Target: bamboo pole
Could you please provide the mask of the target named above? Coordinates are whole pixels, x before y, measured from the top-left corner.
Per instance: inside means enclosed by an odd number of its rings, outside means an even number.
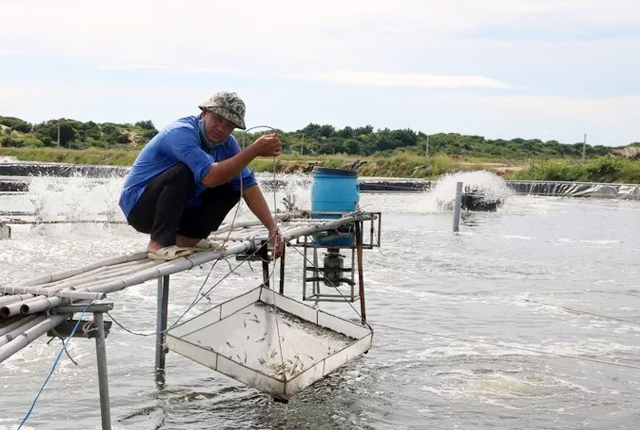
[[[148,261],[141,260],[136,262],[139,267],[133,267],[129,266],[116,270],[111,270],[107,267],[103,267],[96,269],[89,274],[82,274],[52,283],[48,284],[41,284],[33,287],[44,288],[52,288],[57,291],[87,284],[101,281],[105,279],[111,279],[119,275],[133,273],[143,268],[160,264],[161,262],[154,260]]]
[[[56,327],[66,320],[71,315],[53,315],[27,330],[5,345],[0,347],[0,363],[1,363],[12,355],[28,345],[40,336]]]
[[[147,269],[121,279],[111,281],[98,286],[88,286],[85,291],[94,292],[99,291],[105,293],[109,293],[121,290],[130,286],[140,284],[149,280],[187,270],[195,266],[203,264],[213,260],[220,259],[225,256],[240,253],[250,248],[252,244],[249,240],[231,246],[227,249],[220,249],[213,251],[206,251],[194,253],[189,256],[166,262],[153,268]]]
[[[130,265],[116,270],[111,268],[115,266],[104,266],[91,271],[54,282],[46,284],[40,284],[33,286],[40,288],[52,288],[57,291],[86,284],[92,282],[97,282],[108,278],[112,278],[120,274],[138,270],[142,267],[152,266],[161,263],[154,260],[137,260],[137,261],[126,263],[124,264],[135,263],[140,267],[132,268]]]
[[[249,220],[247,221],[239,221],[232,223],[224,224],[217,230],[212,233],[217,234],[229,231],[233,226],[233,229],[240,228],[249,227],[262,224],[259,220]],[[276,214],[275,218],[278,220],[284,220],[291,217],[297,214],[294,212],[284,212],[286,213]]]
[[[253,245],[253,241],[246,237],[238,237],[238,241],[222,249],[195,253],[187,257],[160,263],[144,261],[148,254],[142,253],[110,258],[83,267],[78,269],[61,272],[32,280],[24,283],[17,287],[0,287],[0,291],[22,294],[33,294],[45,296],[40,298],[53,297],[75,299],[99,300],[105,297],[104,293],[112,292],[153,279],[186,270],[213,260],[223,258],[228,255],[237,254],[247,250]],[[138,267],[110,273],[100,271],[99,279],[81,278],[85,282],[79,283],[68,289],[54,289],[50,291],[39,286],[29,286],[41,282],[48,282],[64,280],[65,276],[77,276],[106,265],[128,263],[139,260]],[[284,239],[288,241],[297,237],[329,229],[333,229],[352,222],[357,218],[353,216],[347,216],[333,220],[328,219],[324,222],[294,227],[283,232]],[[126,273],[130,273],[120,279],[109,279],[113,276]]]
[[[15,219],[7,222],[4,224],[17,225],[39,225],[62,224],[120,224],[124,225],[128,223],[125,221],[94,220],[23,220]]]
[[[31,315],[27,316],[22,316],[16,317],[17,319],[6,325],[0,328],[0,336],[4,336],[4,335],[21,326],[38,317],[37,315]]]
[[[35,313],[40,312],[52,307],[56,307],[65,304],[69,303],[70,299],[64,299],[57,297],[50,297],[45,299],[35,301],[23,304],[20,309],[21,313],[26,315]]]
[[[9,343],[20,335],[32,328],[46,319],[46,315],[41,315],[31,320],[30,320],[20,326],[15,328],[11,331],[0,337],[0,347]]]
[[[287,241],[294,239],[297,237],[304,236],[325,230],[333,229],[355,221],[356,217],[354,216],[348,216],[340,218],[334,221],[329,221],[325,223],[311,226],[302,226],[294,228],[290,230],[285,234],[283,234],[284,239]]]
[[[78,282],[84,282],[83,280],[92,276],[88,274],[89,272],[70,276],[59,280],[44,283],[40,283],[33,285],[24,285],[20,284],[19,287],[26,286],[34,288],[38,288],[55,290],[60,289],[65,286],[71,286]],[[103,268],[99,268],[91,271],[90,273],[95,273],[105,269]]]
[[[8,291],[15,292],[19,294],[28,294],[39,295],[45,297],[57,297],[81,300],[100,300],[105,298],[105,294],[99,294],[95,293],[91,294],[87,294],[85,289],[80,289],[56,290],[55,289],[35,287],[0,287],[0,291]],[[0,308],[0,315],[2,315],[2,308]]]
[[[147,251],[133,254],[121,256],[111,257],[76,269],[64,271],[42,276],[38,278],[30,279],[18,285],[23,286],[31,286],[39,284],[47,283],[67,278],[79,274],[84,273],[102,266],[108,266],[125,262],[139,260],[147,258]]]
[[[45,296],[35,296],[30,298],[20,301],[13,302],[0,307],[0,317],[5,319],[19,314],[22,304],[40,300],[47,297]]]
[[[313,225],[292,226],[281,229],[281,233],[284,239],[288,241],[304,235],[312,234],[320,231],[337,228],[354,221],[356,218],[353,216],[347,216],[335,220],[327,219],[318,220],[311,223]],[[268,238],[268,235],[265,229],[261,229],[265,234],[262,236],[246,234],[246,236],[236,235],[231,235],[227,237],[226,235],[212,235],[213,239],[219,240],[226,239],[233,241],[239,241],[248,240],[253,237],[264,240]]]
[[[29,294],[18,294],[14,295],[10,294],[8,294],[4,296],[0,296],[0,305],[3,305],[18,301],[21,301],[30,298],[34,297],[33,295]]]

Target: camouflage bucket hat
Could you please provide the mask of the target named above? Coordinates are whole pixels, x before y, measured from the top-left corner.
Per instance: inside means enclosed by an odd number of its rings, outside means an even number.
[[[246,127],[244,119],[246,108],[244,103],[240,97],[234,92],[221,91],[213,95],[210,99],[199,105],[199,109],[210,111],[219,115],[240,129],[245,129]]]

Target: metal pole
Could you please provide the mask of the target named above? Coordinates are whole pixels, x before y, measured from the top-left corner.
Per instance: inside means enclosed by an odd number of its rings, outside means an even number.
[[[362,324],[366,324],[366,317],[365,294],[364,288],[363,267],[363,255],[362,232],[362,221],[356,221],[355,223],[356,245],[358,265],[358,271],[359,291],[361,310],[361,318]]]
[[[164,385],[165,381],[165,340],[167,324],[168,303],[169,289],[169,275],[158,278],[157,307],[156,343],[155,365],[156,375],[156,384],[160,385]]]
[[[463,183],[458,181],[456,184],[456,192],[454,206],[454,212],[453,231],[458,233],[459,229],[461,207],[462,195]]]
[[[269,277],[269,262],[268,245],[264,244],[260,254],[261,254],[263,273],[263,284],[266,288],[270,288]]]
[[[103,317],[103,312],[95,312],[93,315],[94,323],[98,329],[98,335],[96,339],[97,367],[98,371],[100,399],[102,426],[102,430],[111,430],[110,404],[107,367],[105,333]]]
[[[285,270],[285,258],[286,252],[284,252],[283,253],[280,260],[280,277],[279,281],[280,283],[279,288],[279,292],[280,294],[284,294],[284,290]],[[306,266],[306,260],[304,263]],[[285,247],[285,251],[286,251],[286,245]]]
[[[586,134],[584,134],[583,148],[582,155],[582,161],[586,160],[585,159],[586,153]]]

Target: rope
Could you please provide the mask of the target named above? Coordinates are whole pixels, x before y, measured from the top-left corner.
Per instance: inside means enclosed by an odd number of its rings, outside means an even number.
[[[640,366],[597,359],[585,357],[579,357],[572,355],[549,352],[530,348],[518,347],[492,342],[465,338],[449,335],[426,332],[410,329],[397,327],[376,323],[375,325],[391,329],[429,336],[454,340],[470,343],[475,343],[493,346],[502,348],[509,349],[562,358],[566,358],[587,361],[596,363],[609,365],[633,369],[640,370]]]
[[[281,368],[283,372],[283,378],[286,382],[286,377],[284,357],[282,347],[282,340],[280,334],[278,316],[278,309],[276,305],[275,280],[274,276],[274,284],[272,289],[273,301],[273,307],[276,325],[276,330],[281,360]],[[273,190],[274,206],[274,222],[276,226],[275,230],[269,234],[269,240],[276,236],[275,244],[277,249],[278,243],[277,237],[278,233],[278,221],[276,215],[277,209],[276,186]],[[274,156],[273,161],[273,179],[275,184],[276,178],[276,160]],[[276,270],[276,260],[274,257],[273,262],[273,267],[272,274],[275,274]],[[276,249],[272,250],[275,254]]]
[[[135,331],[128,329],[120,323],[108,311],[107,313],[117,325],[127,332],[134,335],[146,337],[147,336],[154,336],[158,334],[165,334],[172,330],[187,313],[204,298],[225,279],[233,273],[242,265],[249,260],[248,259],[242,261],[221,278],[208,290],[204,293],[199,293],[186,310],[172,325],[165,330],[158,332],[144,333]],[[256,249],[253,253],[249,254],[249,258],[261,250],[264,244]],[[204,284],[203,285],[199,291],[201,291]]]
[[[530,299],[524,299],[525,301],[551,307],[555,307],[566,310],[571,312],[593,316],[604,319],[607,319],[620,322],[632,324],[636,325],[640,325],[640,321],[635,321],[613,317],[598,314],[566,307],[559,305],[545,303]]]
[[[30,416],[38,400],[49,380],[53,374],[55,370],[63,352],[66,351],[68,345],[70,341],[73,337],[80,325],[82,318],[85,314],[89,306],[86,306],[83,310],[81,315],[79,319],[76,323],[72,331],[67,339],[64,343],[57,356],[49,373],[40,389],[32,403],[30,408],[26,415],[16,430],[20,430],[26,422]]]

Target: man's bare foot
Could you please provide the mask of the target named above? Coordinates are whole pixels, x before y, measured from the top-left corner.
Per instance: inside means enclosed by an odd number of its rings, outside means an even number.
[[[180,235],[176,235],[176,245],[180,247],[193,247],[202,239],[200,238],[192,238]]]
[[[162,248],[163,248],[163,244],[162,246],[160,243],[150,240],[147,247],[147,251],[153,253]]]

